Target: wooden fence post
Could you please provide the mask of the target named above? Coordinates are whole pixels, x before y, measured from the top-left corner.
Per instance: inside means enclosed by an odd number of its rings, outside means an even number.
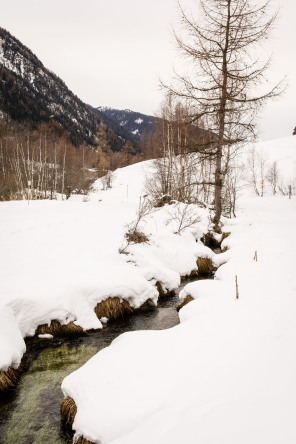
[[[237,275],[235,275],[236,290],[236,299],[239,299],[239,296],[238,283]]]

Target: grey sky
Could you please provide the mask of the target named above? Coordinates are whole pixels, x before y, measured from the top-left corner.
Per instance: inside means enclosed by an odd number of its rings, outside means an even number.
[[[45,66],[62,78],[70,89],[84,101],[94,106],[109,106],[121,109],[127,108],[149,114],[156,112],[162,99],[162,94],[158,87],[158,76],[168,79],[176,60],[176,54],[170,29],[178,21],[176,0],[53,0],[45,2],[38,0],[0,0],[1,20],[0,26],[4,27],[35,53]],[[276,8],[281,3],[280,18],[272,40],[267,44],[274,53],[272,70],[268,77],[271,83],[288,74],[290,87],[285,96],[274,103],[267,105],[260,120],[262,138],[267,139],[289,136],[296,125],[295,99],[296,95],[296,67],[295,46],[296,0],[273,0]],[[194,11],[196,0],[182,0],[185,9]]]

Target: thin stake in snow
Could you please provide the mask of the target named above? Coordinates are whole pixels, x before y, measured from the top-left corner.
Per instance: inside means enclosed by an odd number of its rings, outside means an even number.
[[[28,184],[28,189],[27,196],[28,204],[29,206],[30,194],[31,182],[29,179]],[[32,190],[31,188],[31,192],[32,194]]]
[[[236,289],[236,299],[239,299],[239,296],[238,283],[237,275],[235,275]]]
[[[257,251],[255,251],[254,258],[254,259],[257,263]]]
[[[292,190],[292,186],[290,184],[289,186],[289,199],[291,199]]]

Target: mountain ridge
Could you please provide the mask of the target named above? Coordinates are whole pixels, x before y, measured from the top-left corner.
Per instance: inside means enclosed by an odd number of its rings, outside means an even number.
[[[100,106],[93,109],[96,110],[95,111],[102,120],[106,118],[110,119],[115,122],[117,126],[123,130],[134,140],[139,142],[142,138],[145,133],[149,133],[153,130],[155,125],[159,119],[156,117],[139,112],[128,109],[121,110],[110,107],[104,107]]]
[[[7,120],[22,122],[29,122],[34,128],[41,123],[54,120],[68,132],[74,145],[85,143],[90,146],[96,146],[99,141],[97,137],[98,132],[105,132],[108,144],[113,152],[120,151],[128,139],[137,145],[137,138],[125,131],[107,116],[99,112],[95,112],[93,107],[85,103],[74,94],[67,86],[63,80],[45,66],[31,50],[4,28],[0,28],[0,115]]]

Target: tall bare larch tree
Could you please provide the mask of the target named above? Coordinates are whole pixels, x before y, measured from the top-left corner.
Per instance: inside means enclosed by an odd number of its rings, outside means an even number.
[[[254,136],[254,119],[258,111],[266,101],[279,95],[284,90],[284,81],[264,91],[266,81],[265,74],[270,64],[270,59],[261,61],[258,49],[260,44],[267,40],[277,15],[271,12],[270,1],[250,0],[200,0],[200,10],[198,16],[198,21],[188,16],[179,3],[183,33],[175,35],[178,49],[182,56],[189,60],[189,73],[182,75],[177,73],[175,78],[171,85],[163,85],[166,91],[177,98],[185,101],[193,111],[189,117],[192,122],[206,121],[209,129],[215,134],[215,141],[207,144],[198,143],[196,149],[213,157],[215,164],[214,194],[215,206],[214,226],[218,231],[222,210],[223,167],[223,152],[250,139]]]

